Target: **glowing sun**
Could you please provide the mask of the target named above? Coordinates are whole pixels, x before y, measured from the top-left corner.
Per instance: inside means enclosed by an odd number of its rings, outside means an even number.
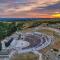
[[[60,18],[60,13],[55,13],[57,14],[53,14],[51,15],[55,18]]]

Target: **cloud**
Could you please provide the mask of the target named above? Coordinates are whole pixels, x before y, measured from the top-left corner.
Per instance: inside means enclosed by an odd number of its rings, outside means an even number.
[[[7,17],[11,16],[9,17],[16,16],[14,17],[19,16],[23,16],[23,18],[25,14],[26,16],[29,15],[34,15],[35,16],[36,15],[45,14],[47,13],[48,15],[50,11],[51,14],[53,11],[53,6],[55,6],[56,5],[58,7],[59,10],[59,6],[60,7],[57,3],[57,5],[55,4],[60,0],[0,0],[1,4],[0,2],[0,16],[6,16],[4,17],[8,16]],[[35,15],[33,14],[35,13]],[[55,8],[56,8],[57,7],[55,7]],[[49,9],[49,10],[48,11],[48,9]],[[57,11],[58,11],[58,10],[57,10]]]

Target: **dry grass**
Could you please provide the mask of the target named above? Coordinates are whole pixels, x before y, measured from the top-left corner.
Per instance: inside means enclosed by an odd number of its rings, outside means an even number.
[[[42,29],[43,30],[38,30],[36,31],[41,32],[48,35],[53,35],[54,32],[50,30]]]
[[[56,33],[54,31],[46,30],[37,30],[40,32],[53,36],[52,35],[55,37],[54,41],[55,39],[55,43],[51,46],[49,47],[51,48],[60,49],[60,36]],[[45,48],[42,50],[46,51],[48,51],[46,50],[50,48],[48,47],[49,48]]]
[[[39,56],[32,53],[23,53],[25,54],[20,54],[13,57],[11,60],[38,60],[39,58]]]

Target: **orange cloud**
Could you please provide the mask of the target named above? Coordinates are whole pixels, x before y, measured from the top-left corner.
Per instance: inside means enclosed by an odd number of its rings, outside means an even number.
[[[15,17],[21,18],[19,17],[26,18],[52,18],[54,17],[48,14],[46,14],[34,13],[33,12],[28,14],[24,16],[19,15],[21,16],[18,15],[18,16]]]

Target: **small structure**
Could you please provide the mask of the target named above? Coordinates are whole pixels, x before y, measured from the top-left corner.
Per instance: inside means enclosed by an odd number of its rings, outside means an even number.
[[[0,60],[9,60],[10,55],[11,51],[12,50],[7,49],[9,50],[6,49],[4,49],[0,51]]]

